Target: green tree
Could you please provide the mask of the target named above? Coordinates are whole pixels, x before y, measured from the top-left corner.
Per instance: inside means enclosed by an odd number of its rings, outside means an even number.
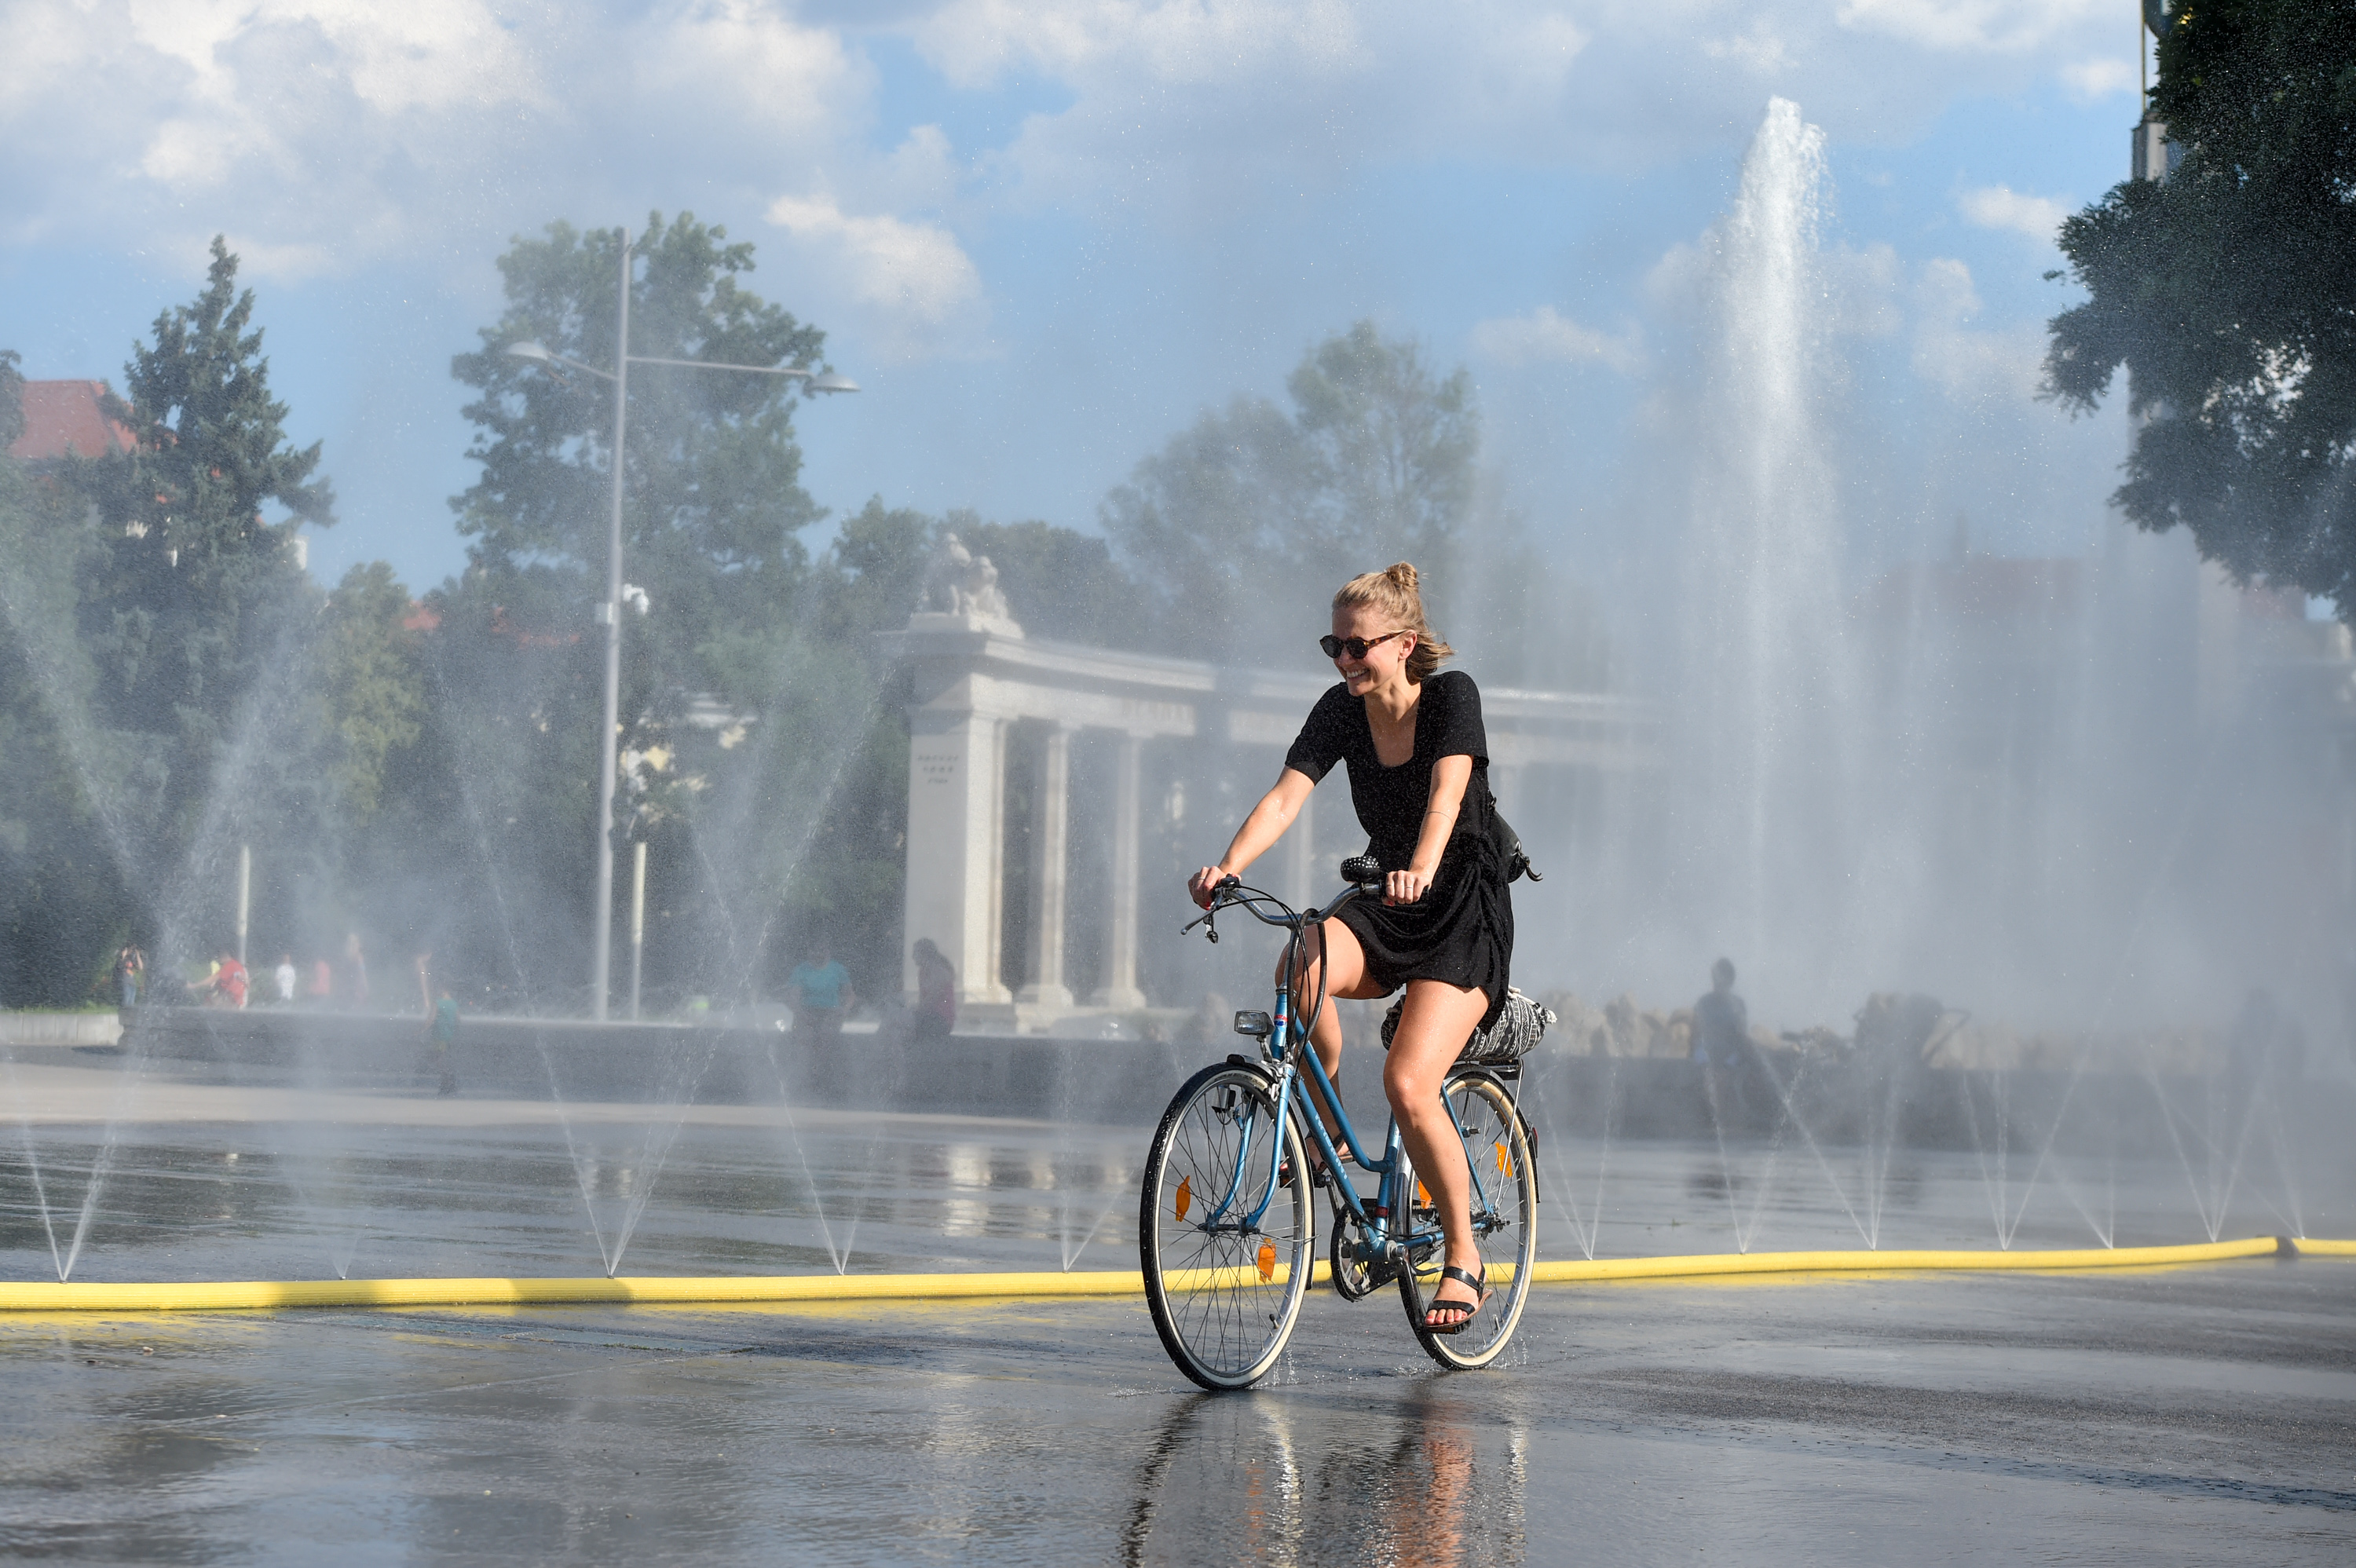
[[[16,350],[0,350],[0,458],[5,458],[8,449],[23,435],[26,427],[22,401],[24,383],[19,368],[21,358]]]
[[[787,378],[640,364],[631,369],[625,475],[625,559],[630,581],[648,590],[653,612],[632,630],[632,668],[644,684],[629,711],[668,710],[687,692],[713,691],[747,702],[765,698],[769,670],[743,644],[781,632],[808,562],[797,535],[823,516],[798,482],[801,460],[791,421],[802,386]],[[453,502],[483,590],[511,604],[520,589],[536,589],[531,613],[580,626],[604,592],[613,415],[610,382],[546,369],[503,352],[526,339],[601,369],[613,366],[621,233],[555,224],[541,239],[518,239],[499,261],[508,303],[498,324],[481,331],[482,348],[454,358],[454,375],[483,394],[463,411],[477,431],[468,456],[482,466],[478,482]],[[754,248],[683,213],[667,224],[658,213],[633,245],[630,354],[648,357],[770,367],[817,363],[825,335],[742,285],[754,265]],[[536,581],[524,577],[533,564],[553,569]]]
[[[622,829],[656,844],[649,965],[681,983],[724,994],[756,977],[777,888],[806,845],[811,798],[840,774],[835,757],[867,710],[873,650],[829,648],[816,641],[809,554],[797,536],[824,515],[803,489],[792,416],[803,386],[785,377],[639,364],[631,366],[624,475],[626,571],[650,607],[625,620]],[[589,892],[584,840],[594,830],[600,636],[590,613],[605,595],[613,415],[612,383],[572,371],[552,372],[504,352],[527,339],[600,369],[614,366],[622,234],[556,224],[500,258],[507,307],[452,369],[480,395],[467,406],[480,480],[453,502],[472,564],[434,603],[442,627],[429,641],[440,748],[451,757],[507,887],[530,966],[568,983]],[[685,213],[668,222],[658,213],[631,248],[629,354],[645,358],[822,369],[823,333],[745,287],[755,251]]]
[[[423,734],[428,696],[414,636],[405,624],[411,610],[410,596],[387,562],[376,561],[351,568],[327,599],[322,612],[315,731],[324,741],[320,763],[343,821],[363,827],[377,816],[387,791],[387,769],[398,755],[417,744]]]
[[[107,826],[96,812],[91,773],[110,771],[114,759],[103,737],[70,726],[70,719],[86,709],[95,675],[72,634],[76,569],[94,538],[84,507],[49,475],[35,479],[5,452],[22,430],[21,387],[15,353],[0,350],[0,1007],[73,1005],[85,999],[98,957],[128,933],[125,899]]]
[[[2152,532],[2187,525],[2201,552],[2245,581],[2259,577],[2334,599],[2344,619],[2356,609],[2356,0],[2208,0],[2178,7],[2161,40],[2153,109],[2184,155],[2166,181],[2125,183],[2063,224],[2059,242],[2088,300],[2054,318],[2046,373],[2049,394],[2074,410],[2093,410],[2125,365],[2138,428],[2116,502],[2135,524]]]
[[[136,345],[124,372],[129,398],[112,410],[137,435],[131,453],[61,464],[63,477],[95,502],[104,525],[84,559],[79,613],[83,643],[100,669],[93,711],[105,726],[143,738],[140,768],[153,788],[157,827],[150,842],[175,865],[240,709],[268,662],[302,633],[312,599],[290,543],[296,527],[332,523],[332,492],[316,473],[321,447],[294,451],[285,438],[286,406],[271,397],[261,329],[252,327],[255,296],[236,287],[237,260],[216,237],[207,286],[193,303],[158,315],[152,344]],[[274,502],[286,515],[273,522],[263,509]]]
[[[1140,466],[1103,504],[1100,521],[1122,559],[1157,597],[1166,627],[1200,626],[1207,614],[1225,624],[1234,654],[1264,658],[1295,651],[1299,632],[1267,613],[1270,604],[1323,623],[1315,609],[1347,576],[1405,558],[1446,584],[1472,517],[1480,419],[1466,371],[1437,377],[1414,341],[1385,339],[1368,321],[1312,346],[1287,380],[1290,411],[1264,398],[1239,395],[1222,411],[1208,411]]]

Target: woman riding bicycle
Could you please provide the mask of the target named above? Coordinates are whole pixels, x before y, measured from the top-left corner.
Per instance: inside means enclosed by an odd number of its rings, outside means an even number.
[[[1468,1165],[1440,1094],[1442,1082],[1475,1028],[1493,1021],[1505,1001],[1514,929],[1506,854],[1496,830],[1479,693],[1469,675],[1437,668],[1452,651],[1426,624],[1415,567],[1404,562],[1352,579],[1333,599],[1332,635],[1320,641],[1344,679],[1321,697],[1290,749],[1279,781],[1248,816],[1219,864],[1200,869],[1189,881],[1192,897],[1206,908],[1220,882],[1240,873],[1275,844],[1335,761],[1347,762],[1355,813],[1386,874],[1382,901],[1355,900],[1310,935],[1302,972],[1290,978],[1293,996],[1379,998],[1405,986],[1407,994],[1384,1070],[1384,1089],[1416,1171],[1431,1198],[1446,1239],[1443,1277],[1423,1319],[1427,1332],[1457,1334],[1472,1322],[1489,1295],[1470,1217]],[[1343,1034],[1335,1008],[1319,1011],[1311,1038],[1329,1074],[1338,1072]]]

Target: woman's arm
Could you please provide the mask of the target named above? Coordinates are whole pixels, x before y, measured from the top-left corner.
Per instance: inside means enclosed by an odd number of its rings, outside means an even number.
[[[1427,807],[1409,869],[1387,873],[1384,901],[1391,905],[1418,901],[1433,881],[1458,816],[1472,773],[1472,757],[1464,753],[1439,757],[1433,764]]]
[[[1261,798],[1238,829],[1218,865],[1202,868],[1190,879],[1189,892],[1198,905],[1207,907],[1216,884],[1229,875],[1239,875],[1271,847],[1297,817],[1301,806],[1314,788],[1314,782],[1297,769],[1286,767],[1276,785]]]

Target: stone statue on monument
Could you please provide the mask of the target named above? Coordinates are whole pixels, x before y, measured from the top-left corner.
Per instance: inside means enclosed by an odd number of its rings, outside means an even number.
[[[945,534],[926,574],[917,610],[911,621],[912,629],[927,622],[939,625],[938,618],[958,621],[970,629],[992,631],[1017,637],[1023,635],[1000,585],[998,571],[988,556],[974,554],[955,533]]]

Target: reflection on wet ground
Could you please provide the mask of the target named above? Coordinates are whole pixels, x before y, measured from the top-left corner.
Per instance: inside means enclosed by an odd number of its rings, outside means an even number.
[[[27,1091],[41,1109],[0,1143],[0,1278],[54,1278],[69,1255],[78,1280],[429,1275],[777,1273],[1134,1267],[1136,1170],[1147,1138],[1144,1129],[943,1115],[899,1116],[771,1105],[671,1106],[291,1094],[199,1083],[149,1083],[136,1120],[105,1123],[104,1073],[49,1070]],[[2306,1148],[2286,1161],[2261,1149],[2226,1175],[2167,1160],[1819,1147],[1797,1142],[1601,1141],[1548,1127],[1539,1106],[1542,1257],[1863,1247],[2065,1247],[2175,1243],[2250,1234],[2356,1235],[2356,1149]]]
[[[739,1561],[795,1555],[830,1561],[1417,1563],[2050,1557],[2347,1561],[2356,1542],[2356,1264],[2309,1259],[2160,1273],[1541,1289],[1504,1369],[1449,1377],[1426,1362],[1387,1294],[1351,1306],[1319,1291],[1280,1371],[1251,1394],[1210,1399],[1180,1381],[1137,1301],[0,1317],[16,1440],[0,1459],[0,1553],[103,1561]],[[92,1084],[62,1070],[25,1080],[19,1136],[0,1163],[0,1271],[47,1279],[79,1230],[81,1280],[434,1275],[678,1274],[1132,1266],[1139,1129],[809,1111],[248,1095],[217,1084],[150,1083],[134,1120],[88,1116]],[[2055,1163],[2033,1179],[1965,1155],[1655,1144],[1608,1145],[1541,1132],[1547,1154],[1546,1256],[1858,1245],[1858,1182],[1870,1170],[1884,1245],[1988,1246],[1995,1215],[2014,1214],[2019,1245],[2086,1245],[2098,1224],[2125,1243],[2199,1239],[2201,1195],[2167,1167]],[[2327,1233],[2352,1185],[2328,1162],[2273,1189],[2254,1176],[2230,1195],[2228,1232],[2275,1231],[2286,1203]]]
[[[2179,1561],[2346,1562],[2356,1549],[2356,1265],[2307,1259],[2156,1273],[1548,1289],[1534,1300],[1510,1368],[1450,1376],[1425,1362],[1387,1295],[1351,1306],[1320,1291],[1279,1374],[1250,1394],[1206,1397],[1180,1381],[1132,1302],[710,1309],[336,1312],[0,1321],[16,1437],[0,1459],[0,1553],[100,1561],[739,1561],[1514,1563],[1566,1561]]]

